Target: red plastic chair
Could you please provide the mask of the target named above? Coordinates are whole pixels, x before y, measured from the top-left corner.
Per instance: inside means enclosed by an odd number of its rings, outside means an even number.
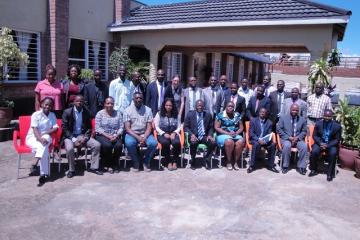
[[[25,144],[25,142],[26,136],[30,127],[31,120],[31,116],[20,116],[19,119],[19,130],[14,130],[13,135],[13,145],[15,149],[18,154],[17,169],[17,178],[19,178],[19,172],[21,164],[21,158],[22,154],[25,154],[32,153],[32,149]],[[20,139],[20,144],[18,140],[18,139]]]

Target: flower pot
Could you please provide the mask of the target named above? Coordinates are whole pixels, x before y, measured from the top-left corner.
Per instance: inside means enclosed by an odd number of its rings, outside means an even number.
[[[345,169],[354,170],[355,162],[355,158],[359,155],[358,150],[356,150],[344,147],[345,146],[341,146],[339,150],[339,158],[341,167]]]
[[[0,128],[2,128],[8,126],[13,116],[13,109],[8,107],[0,107]]]
[[[356,156],[358,157],[355,157],[355,170],[356,172],[355,177],[360,178],[360,156]]]

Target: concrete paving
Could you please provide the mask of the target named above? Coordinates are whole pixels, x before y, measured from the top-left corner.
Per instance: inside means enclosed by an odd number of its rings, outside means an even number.
[[[167,170],[137,173],[122,171],[118,174],[98,176],[86,172],[69,180],[62,174],[53,174],[53,180],[42,187],[36,187],[38,177],[28,177],[31,155],[25,155],[23,165],[28,169],[21,170],[22,179],[16,180],[16,164],[17,156],[12,147],[12,142],[0,143],[0,240],[15,239],[165,239],[332,239],[360,239],[360,181],[354,177],[354,172],[340,169],[336,179],[329,184],[324,174],[311,178],[299,175],[294,169],[285,175],[273,173],[263,168],[247,175],[245,168],[237,172],[229,171],[224,168],[208,171],[203,168],[195,171],[188,169],[181,169],[171,172]]]

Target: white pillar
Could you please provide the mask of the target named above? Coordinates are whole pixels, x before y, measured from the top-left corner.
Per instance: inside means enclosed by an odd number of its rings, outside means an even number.
[[[156,80],[156,74],[158,67],[158,54],[162,47],[158,46],[157,47],[151,46],[144,46],[149,50],[150,54],[150,61],[149,78],[149,82]]]

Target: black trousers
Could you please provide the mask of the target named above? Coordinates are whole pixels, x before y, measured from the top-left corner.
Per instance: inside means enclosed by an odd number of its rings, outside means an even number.
[[[333,147],[328,148],[324,151],[326,151],[327,155],[326,155],[329,162],[329,165],[327,175],[332,176],[336,175],[335,174],[335,170],[336,158],[338,151],[337,147],[335,146]],[[321,149],[319,145],[315,144],[313,144],[312,147],[312,151],[310,157],[310,170],[314,170],[317,171],[318,165],[317,163],[323,151]]]
[[[112,142],[107,138],[101,135],[96,135],[96,140],[100,142],[101,146],[100,156],[101,156],[102,165],[106,167],[112,167],[110,168],[118,167],[118,161],[121,155],[122,149],[122,140],[120,139],[115,140],[117,141]]]
[[[260,151],[261,147],[264,147],[267,151],[267,166],[269,167],[273,167],[274,165],[275,157],[275,153],[276,147],[275,143],[271,142],[269,144],[265,145],[260,145],[257,141],[256,143],[252,145],[251,157],[250,162],[250,167],[254,167],[257,156],[256,156],[259,151]]]
[[[180,139],[178,135],[175,136],[174,140],[173,140],[166,138],[163,136],[158,136],[158,140],[162,146],[162,152],[164,155],[167,162],[168,160],[168,163],[176,163],[179,158],[179,155],[181,150],[181,146]],[[172,150],[173,158],[170,157],[171,153],[170,146],[172,146]]]
[[[202,139],[195,142],[192,142],[190,139],[190,151],[191,159],[194,160],[196,155],[196,151],[199,144],[204,144],[206,145],[208,149],[207,148],[207,153],[205,157],[207,160],[211,154],[212,154],[214,149],[216,146],[215,142],[212,142],[206,139],[206,137],[205,135]]]

